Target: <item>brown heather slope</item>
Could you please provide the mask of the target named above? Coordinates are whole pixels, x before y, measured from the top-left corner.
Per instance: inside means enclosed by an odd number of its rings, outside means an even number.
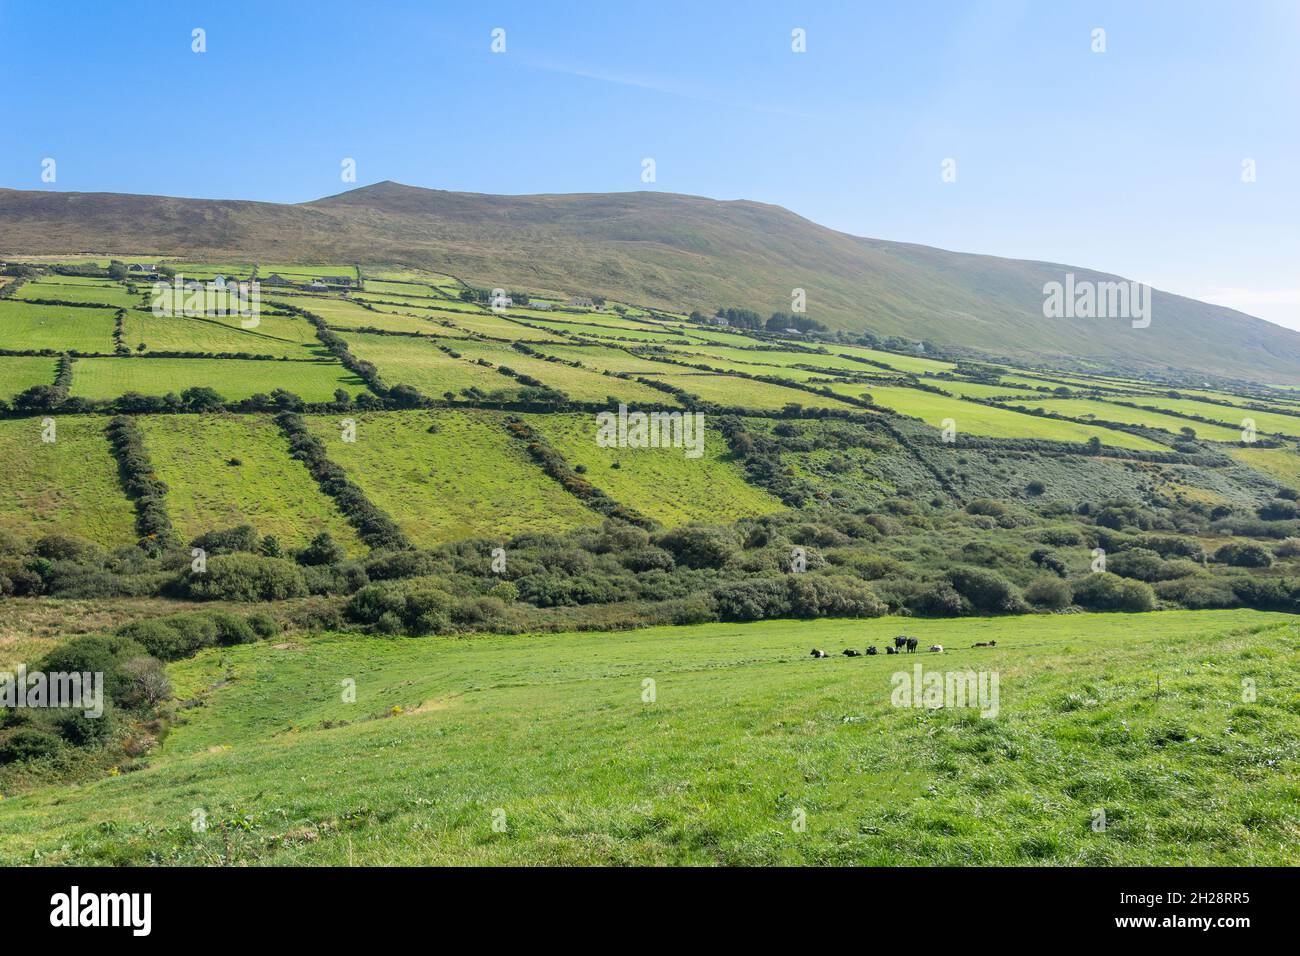
[[[854,237],[818,225],[779,207],[748,201],[721,201],[659,192],[510,196],[447,192],[385,182],[299,205],[108,194],[55,193],[0,190],[0,255],[102,251],[292,261],[334,261],[417,266],[452,273],[473,284],[609,296],[664,308],[687,309],[734,305],[766,312],[789,310],[791,288],[807,289],[810,316],[836,328],[894,334],[1021,361],[1076,367],[1091,364],[1148,375],[1182,371],[1271,383],[1300,384],[1300,334],[1232,310],[1156,291],[1152,326],[1135,330],[1123,319],[1044,319],[1042,286],[1072,271],[1078,280],[1113,281],[1119,278],[1077,267],[950,252],[923,246]]]

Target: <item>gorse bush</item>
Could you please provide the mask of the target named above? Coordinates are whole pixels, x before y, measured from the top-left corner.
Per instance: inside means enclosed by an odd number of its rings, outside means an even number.
[[[1088,609],[1098,611],[1117,611],[1140,612],[1153,610],[1155,604],[1155,594],[1149,585],[1139,581],[1123,578],[1108,572],[1098,572],[1072,582],[1074,602]]]
[[[250,602],[282,600],[306,595],[308,590],[302,569],[287,560],[242,554],[216,555],[208,559],[204,571],[189,570],[183,573],[178,583],[179,590],[183,596],[198,600],[226,600]]]

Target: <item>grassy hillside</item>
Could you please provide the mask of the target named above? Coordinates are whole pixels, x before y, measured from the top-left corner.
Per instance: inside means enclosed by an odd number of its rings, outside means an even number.
[[[310,418],[309,427],[325,443],[330,458],[342,465],[373,502],[393,516],[412,541],[421,546],[474,537],[502,540],[524,531],[543,532],[599,524],[599,516],[563,489],[530,460],[522,443],[507,434],[500,414],[466,412],[415,412],[354,416],[357,423],[355,443],[342,442],[338,416]]]
[[[40,418],[0,420],[0,460],[4,461],[5,476],[0,485],[0,528],[27,536],[60,532],[79,535],[106,547],[121,547],[136,540],[134,508],[124,493],[105,433],[106,420],[97,416],[60,416],[55,422],[54,442],[42,441],[44,427]]]
[[[1188,370],[1269,383],[1300,384],[1300,334],[1239,313],[1163,292],[1153,294],[1151,326],[1135,330],[1125,319],[1055,320],[1043,318],[1044,284],[1073,273],[1080,282],[1118,280],[1083,267],[973,255],[834,232],[775,206],[749,201],[724,202],[659,192],[563,195],[505,196],[448,192],[382,183],[299,206],[106,194],[51,193],[0,190],[0,247],[15,253],[51,253],[94,248],[145,250],[195,257],[282,260],[277,268],[295,268],[292,260],[420,266],[488,288],[503,285],[568,296],[593,294],[675,310],[733,305],[764,313],[789,309],[793,288],[807,289],[809,315],[831,327],[922,339],[1022,360],[1118,366],[1143,373]]]
[[[410,864],[1293,864],[1297,783],[1288,770],[1300,731],[1300,630],[1288,616],[1235,611],[928,621],[792,622],[447,641],[334,635],[208,651],[171,669],[179,696],[195,700],[146,769],[85,784],[13,795],[0,803],[0,863]],[[995,717],[970,708],[905,708],[891,705],[895,672],[997,671],[1000,693]],[[943,656],[808,659],[809,648],[880,646],[901,630],[945,643]],[[344,680],[356,680],[356,703],[342,701]],[[207,831],[191,829],[196,809],[207,815]],[[1243,702],[1244,680],[1254,681],[1258,699]],[[996,649],[970,649],[993,638]]]
[[[134,358],[86,358],[76,362],[71,395],[94,400],[112,399],[129,392],[155,396],[181,392],[190,387],[207,387],[216,390],[224,399],[237,400],[259,393],[266,394],[276,388],[286,389],[309,401],[329,401],[336,389],[342,388],[353,394],[367,390],[365,383],[334,361],[265,361],[222,359]]]
[[[158,476],[168,484],[167,507],[175,529],[186,542],[206,532],[250,523],[260,534],[274,535],[285,549],[300,548],[319,532],[327,532],[352,555],[366,551],[353,529],[319,488],[302,464],[289,456],[288,442],[271,419],[259,416],[207,415],[203,416],[143,416],[138,420]]]
[[[0,399],[7,400],[33,386],[40,385],[52,385],[57,371],[57,361],[47,357],[25,356],[0,356]]]
[[[693,521],[709,523],[774,512],[782,507],[779,500],[747,483],[717,427],[710,429],[706,420],[704,451],[700,458],[686,458],[681,448],[601,448],[596,441],[597,424],[594,415],[530,415],[524,419],[573,465],[587,468],[585,476],[612,498],[669,527]]]

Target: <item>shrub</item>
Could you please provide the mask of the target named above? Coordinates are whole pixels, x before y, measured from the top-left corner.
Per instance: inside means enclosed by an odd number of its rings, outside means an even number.
[[[655,570],[671,571],[675,566],[675,561],[670,553],[660,548],[654,547],[647,547],[624,553],[618,558],[623,567],[637,573]]]
[[[116,697],[120,690],[119,668],[125,661],[145,654],[145,649],[136,641],[120,632],[113,635],[90,635],[75,637],[49,650],[41,659],[34,669],[46,672],[102,672],[105,676],[105,692],[111,697]]]
[[[0,764],[36,759],[54,755],[62,746],[61,739],[49,731],[34,727],[20,727],[0,738]]]
[[[419,635],[447,630],[450,626],[453,601],[445,591],[430,587],[422,587],[406,595],[402,617],[404,625],[412,635]]]
[[[126,661],[122,666],[120,673],[122,682],[118,701],[122,706],[136,710],[149,710],[171,697],[172,690],[163,664],[155,658],[143,656]]]
[[[787,585],[781,577],[748,579],[723,585],[713,590],[713,601],[718,616],[725,621],[750,621],[787,616],[790,612]]]
[[[1289,537],[1285,539],[1274,546],[1273,551],[1274,556],[1280,558],[1288,558],[1300,556],[1300,538]]]
[[[1220,547],[1214,554],[1214,561],[1237,567],[1247,567],[1252,568],[1269,567],[1272,563],[1272,555],[1261,545],[1253,543],[1229,543]]]
[[[1123,578],[1108,572],[1102,572],[1089,575],[1073,583],[1073,598],[1075,603],[1094,611],[1117,611],[1140,612],[1153,610],[1155,603],[1155,596],[1150,586],[1142,582]]]
[[[858,579],[846,576],[824,575],[791,574],[786,580],[790,607],[793,614],[800,617],[870,617],[879,616],[887,610],[869,587]]]
[[[262,543],[256,531],[252,526],[245,524],[233,528],[210,531],[192,540],[192,547],[203,549],[208,555],[228,554],[238,552],[259,552]]]
[[[1072,589],[1068,583],[1056,575],[1040,575],[1025,589],[1025,597],[1032,605],[1049,610],[1060,610],[1069,606],[1072,602]]]
[[[359,623],[370,624],[376,623],[384,613],[390,613],[400,616],[405,606],[404,596],[398,588],[390,585],[373,584],[362,588],[354,594],[345,606],[344,613],[348,619]]]
[[[1025,610],[1025,603],[1018,589],[998,573],[984,568],[956,568],[948,574],[952,587],[967,600],[974,609],[988,613],[1013,613]]]
[[[308,593],[302,570],[293,563],[280,559],[241,555],[220,555],[207,560],[205,572],[185,571],[178,584],[184,596],[199,600],[272,601],[304,596]]]
[[[659,535],[655,543],[671,553],[678,563],[690,568],[720,568],[730,561],[737,551],[737,542],[732,532],[716,528],[687,525]]]
[[[919,588],[906,598],[906,606],[918,613],[937,616],[956,616],[969,612],[971,605],[956,590],[948,580],[942,580]]]
[[[321,532],[313,538],[307,547],[300,551],[297,557],[298,563],[310,566],[329,565],[336,564],[346,559],[346,553],[343,548],[334,541],[328,532]]]

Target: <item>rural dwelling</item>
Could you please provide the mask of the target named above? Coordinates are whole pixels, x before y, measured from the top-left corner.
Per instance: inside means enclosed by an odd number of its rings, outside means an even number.
[[[157,265],[151,264],[131,263],[127,269],[128,273],[140,273],[149,274],[156,273],[158,268]]]
[[[315,291],[325,291],[329,288],[321,278],[315,278],[310,284],[308,288]]]
[[[589,297],[572,297],[568,303],[569,306],[579,308],[594,308],[594,301]]]
[[[723,327],[729,326],[729,320],[724,316],[717,315],[710,319],[711,324]]]
[[[269,286],[286,287],[292,287],[293,283],[276,273],[273,273],[265,279],[261,280],[261,284]]]
[[[322,276],[323,281],[328,284],[346,287],[350,287],[352,283],[352,279],[344,276]]]

